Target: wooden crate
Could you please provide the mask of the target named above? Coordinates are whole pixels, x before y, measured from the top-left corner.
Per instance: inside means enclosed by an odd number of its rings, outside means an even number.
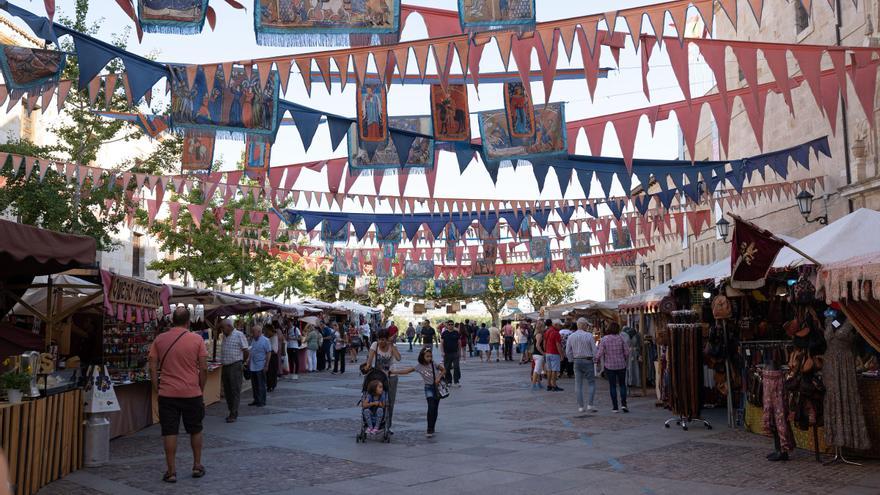
[[[31,495],[47,484],[81,468],[83,461],[83,428],[82,391],[79,389],[15,405],[0,405],[0,444],[8,458],[11,481],[15,487],[14,495]]]

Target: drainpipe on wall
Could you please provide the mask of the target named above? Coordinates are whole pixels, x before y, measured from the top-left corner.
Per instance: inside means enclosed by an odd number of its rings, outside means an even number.
[[[852,183],[849,131],[848,126],[847,109],[843,97],[843,93],[840,94],[840,106],[842,110],[842,120],[844,147],[844,154],[846,178],[846,184],[848,185]],[[842,8],[840,0],[836,0],[836,46],[842,46],[841,30],[842,26]],[[854,209],[853,200],[848,198],[847,203],[848,213],[852,213]],[[847,91],[844,87],[843,91]]]

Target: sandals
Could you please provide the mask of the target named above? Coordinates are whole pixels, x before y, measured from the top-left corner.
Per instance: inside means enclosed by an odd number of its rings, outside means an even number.
[[[204,466],[198,465],[200,466],[194,466],[192,470],[192,477],[195,478],[200,478],[204,476],[205,476],[206,472]]]
[[[175,483],[177,482],[176,473],[165,472],[162,478],[162,481],[168,483]]]

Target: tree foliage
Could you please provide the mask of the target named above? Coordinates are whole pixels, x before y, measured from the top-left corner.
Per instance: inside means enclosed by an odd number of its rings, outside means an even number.
[[[536,311],[548,305],[556,305],[571,300],[574,296],[577,286],[577,282],[573,274],[560,271],[550,271],[543,279],[539,279],[523,277],[517,279],[517,284],[520,295],[527,298]]]
[[[477,300],[483,303],[491,317],[492,323],[498,326],[500,322],[499,318],[501,311],[509,300],[518,298],[521,294],[520,289],[515,286],[513,290],[503,290],[500,278],[494,277],[488,280],[487,291],[477,297]]]

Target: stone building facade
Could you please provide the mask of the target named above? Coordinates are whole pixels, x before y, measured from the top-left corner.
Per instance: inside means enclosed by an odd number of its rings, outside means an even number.
[[[836,133],[832,131],[822,111],[816,104],[807,84],[803,83],[792,91],[794,116],[789,110],[781,94],[770,93],[767,98],[763,139],[765,152],[786,148],[827,135],[833,158],[811,158],[810,171],[790,164],[788,181],[824,176],[824,188],[815,189],[811,219],[827,213],[828,221],[832,222],[859,208],[880,209],[880,135],[877,128],[872,129],[850,83],[848,83],[848,104],[838,110]],[[847,46],[880,46],[880,0],[867,0],[855,6],[852,2],[840,2],[840,26],[838,30],[838,14],[824,2],[813,2],[811,16],[806,16],[799,2],[765,2],[762,23],[758,27],[746,2],[739,2],[738,26],[735,30],[723,12],[716,4],[715,35],[717,39]],[[732,207],[720,202],[713,212],[712,226],[697,237],[690,233],[685,239],[656,244],[656,250],[638,261],[630,273],[638,275],[640,291],[657,285],[695,264],[709,264],[730,255],[730,246],[717,236],[713,223],[723,214],[730,211],[777,234],[800,238],[820,228],[819,223],[809,223],[801,216],[794,199],[765,198]],[[695,160],[736,159],[761,154],[743,105],[736,99],[732,109],[728,155],[721,149],[709,106],[704,105],[695,153]],[[728,89],[736,89],[746,85],[732,51],[726,50]],[[759,84],[774,80],[760,51],[758,57]],[[755,173],[755,185],[784,181],[768,168],[764,181]],[[794,77],[800,73],[795,59],[788,53],[789,74]],[[822,61],[822,70],[831,68],[831,62],[826,54]],[[639,266],[644,262],[648,272],[643,277]],[[621,287],[609,287],[608,297],[617,290]],[[649,190],[653,192],[658,187],[654,183]]]

